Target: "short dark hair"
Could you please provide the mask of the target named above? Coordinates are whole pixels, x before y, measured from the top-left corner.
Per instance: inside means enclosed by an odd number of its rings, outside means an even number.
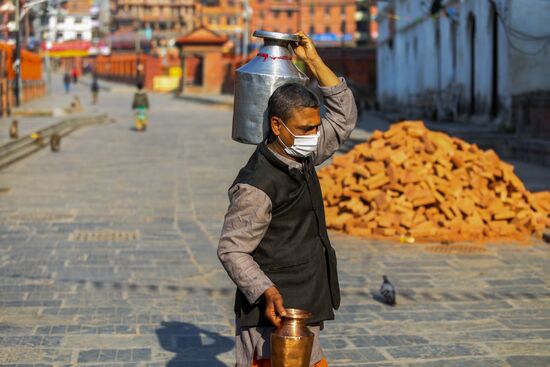
[[[288,120],[295,109],[310,108],[320,108],[320,102],[316,95],[309,89],[301,84],[293,83],[287,83],[277,88],[271,96],[268,102],[268,116],[269,122],[273,116],[278,117],[285,121]]]
[[[143,83],[139,82],[137,83],[137,87],[139,90],[143,89]]]

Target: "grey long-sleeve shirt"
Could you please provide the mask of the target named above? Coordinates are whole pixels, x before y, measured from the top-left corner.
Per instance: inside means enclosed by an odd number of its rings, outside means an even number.
[[[250,303],[254,304],[265,291],[274,285],[260,268],[251,255],[261,241],[270,224],[272,204],[270,199],[266,193],[255,187],[245,184],[238,184],[228,189],[230,204],[226,214],[218,247],[218,256],[228,274]],[[326,109],[320,128],[320,136],[317,149],[313,156],[315,165],[320,164],[331,156],[350,135],[355,126],[357,118],[357,111],[352,93],[342,77],[340,84],[332,87],[320,87]],[[263,357],[267,358],[269,354],[267,348],[270,343],[264,343],[266,336],[269,336],[270,328],[241,328],[237,324],[237,338],[236,342],[237,366],[250,367],[255,350],[259,358]],[[279,160],[291,167],[302,169],[302,164],[273,152]],[[312,364],[317,362],[323,357],[316,337],[312,357]],[[312,328],[313,333],[318,336],[318,328]]]

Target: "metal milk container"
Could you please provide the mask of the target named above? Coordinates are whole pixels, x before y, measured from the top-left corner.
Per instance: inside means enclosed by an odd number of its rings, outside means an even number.
[[[233,123],[232,128],[232,138],[236,141],[249,144],[259,144],[266,138],[270,130],[267,113],[267,107],[268,101],[273,92],[281,85],[293,82],[305,85],[309,78],[295,67],[292,61],[292,52],[289,48],[290,42],[299,42],[299,37],[295,35],[275,32],[255,31],[252,36],[264,39],[264,43],[256,57],[236,71]]]

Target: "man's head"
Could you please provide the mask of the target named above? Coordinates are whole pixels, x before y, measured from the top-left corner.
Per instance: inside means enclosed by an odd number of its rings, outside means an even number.
[[[312,135],[316,134],[321,123],[320,110],[320,104],[316,95],[309,89],[299,84],[290,83],[277,88],[270,98],[268,104],[268,117],[272,135],[279,138],[288,148],[294,144],[294,135]]]
[[[143,83],[139,82],[137,84],[137,88],[138,90],[142,90],[143,88]]]

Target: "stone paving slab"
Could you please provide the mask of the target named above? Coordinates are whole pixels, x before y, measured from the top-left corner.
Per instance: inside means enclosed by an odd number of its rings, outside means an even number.
[[[231,111],[174,99],[167,95],[151,95],[150,127],[146,133],[132,133],[131,88],[117,87],[101,94],[98,107],[84,106],[88,111],[109,113],[117,123],[80,130],[64,140],[60,154],[42,151],[0,173],[0,187],[11,187],[9,192],[0,196],[0,366],[231,366],[234,354],[232,300],[234,288],[217,259],[215,250],[227,203],[227,188],[254,148],[230,141]],[[465,366],[550,366],[550,285],[548,244],[525,246],[506,244],[491,245],[485,253],[465,255],[442,255],[428,252],[423,244],[408,245],[359,239],[336,233],[330,233],[338,254],[343,303],[333,322],[327,322],[321,341],[331,366],[404,366],[408,367]],[[385,273],[398,288],[398,305],[392,308],[379,302],[378,288]]]
[[[23,104],[18,108],[21,110],[33,110],[38,111],[55,110],[54,116],[35,117],[31,116],[18,116],[4,117],[0,118],[0,144],[4,143],[9,141],[9,129],[13,120],[18,120],[19,136],[21,137],[71,117],[82,116],[97,109],[93,106],[89,105],[89,101],[91,97],[89,87],[81,83],[74,85],[68,94],[62,91],[62,76],[55,74],[52,80],[52,89],[45,96]],[[63,109],[69,107],[75,95],[79,97],[83,107],[83,111],[71,114],[65,114]]]

